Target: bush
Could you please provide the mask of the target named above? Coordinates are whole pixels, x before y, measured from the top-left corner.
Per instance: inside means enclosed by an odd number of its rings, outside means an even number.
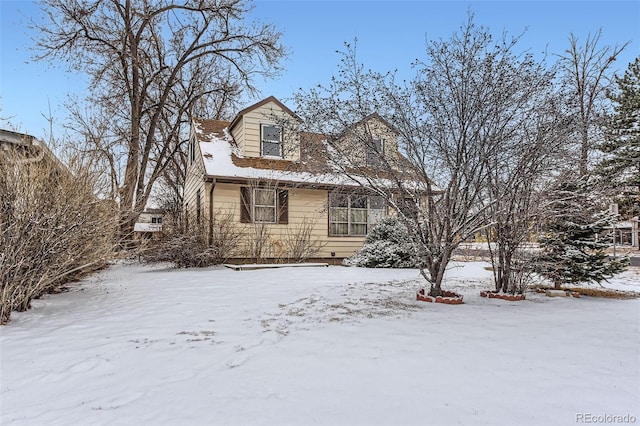
[[[199,267],[205,267],[220,264],[226,261],[238,248],[241,234],[234,224],[232,212],[218,212],[213,224],[209,227],[209,222],[203,220],[199,225],[194,218],[188,222],[193,223],[185,232],[179,229],[171,230],[166,238],[160,241],[150,241],[141,248],[140,256],[143,261],[150,262],[171,262],[178,268]]]
[[[169,262],[174,264],[177,268],[198,267],[205,267],[220,263],[217,250],[213,247],[208,247],[206,236],[204,237],[193,231],[186,233],[180,233],[172,235],[161,241],[151,242],[143,247],[141,254],[142,261],[151,262]]]
[[[366,239],[363,248],[351,257],[345,260],[345,264],[353,266],[376,268],[409,268],[416,267],[417,261],[414,255],[415,251],[412,246],[406,227],[395,218],[386,218],[379,223],[369,234]]]
[[[116,226],[113,204],[97,198],[93,193],[96,181],[88,169],[80,165],[71,170],[49,157],[29,159],[0,152],[0,292],[0,324],[8,323],[12,311],[24,311],[30,308],[31,301],[47,293],[60,291],[66,283],[105,266],[113,253],[113,239]]]

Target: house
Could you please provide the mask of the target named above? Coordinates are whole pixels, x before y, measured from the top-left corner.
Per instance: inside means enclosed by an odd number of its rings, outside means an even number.
[[[0,155],[10,158],[14,161],[25,163],[33,163],[41,161],[46,158],[47,159],[53,161],[63,169],[67,169],[57,158],[44,142],[31,135],[4,129],[0,129]]]
[[[359,172],[369,165],[373,173],[380,161],[401,165],[406,160],[398,151],[396,129],[375,113],[348,129],[330,144],[323,135],[300,131],[300,120],[296,114],[274,97],[269,97],[241,111],[230,121],[194,119],[191,130],[185,188],[184,205],[187,228],[204,227],[211,243],[234,242],[224,248],[232,252],[231,258],[241,261],[281,260],[298,261],[305,259],[339,260],[353,255],[363,244],[369,229],[389,213],[386,199],[365,189],[368,176],[346,173],[344,168],[337,168],[328,161],[333,152],[338,151],[350,156],[351,164],[361,165]],[[375,146],[365,146],[352,136],[354,128],[366,128]]]
[[[618,222],[613,226],[608,227],[610,231],[612,227],[615,232],[615,243],[624,246],[629,246],[635,248],[639,248],[639,239],[640,235],[639,224],[639,217],[635,217],[628,220]]]
[[[149,239],[157,239],[161,238],[163,230],[163,221],[165,214],[164,210],[156,208],[146,208],[139,216],[138,220],[134,226],[134,239],[138,240]]]

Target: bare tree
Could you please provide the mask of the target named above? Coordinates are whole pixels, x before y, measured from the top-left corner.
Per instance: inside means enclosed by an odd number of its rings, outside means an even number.
[[[487,157],[488,176],[484,201],[488,205],[486,222],[493,225],[485,229],[496,287],[496,291],[515,293],[524,291],[522,284],[527,280],[519,279],[526,276],[533,271],[528,263],[532,257],[526,246],[532,239],[540,220],[542,199],[541,192],[552,174],[562,145],[565,139],[567,127],[562,115],[556,109],[550,81],[546,76],[535,85],[527,84],[520,88],[534,97],[524,105],[520,105],[518,115],[511,116],[514,120],[513,134],[502,134],[502,147],[495,155]]]
[[[430,283],[430,295],[435,296],[442,294],[441,286],[447,266],[456,247],[490,224],[486,223],[486,211],[493,205],[485,199],[491,164],[488,159],[500,154],[505,143],[515,139],[508,132],[515,132],[520,123],[533,118],[521,113],[519,108],[525,106],[534,111],[533,94],[528,94],[527,88],[549,78],[529,56],[522,58],[512,52],[519,38],[509,38],[505,35],[496,41],[486,29],[476,27],[471,17],[449,40],[430,41],[426,47],[426,60],[415,62],[416,77],[400,86],[392,73],[382,74],[367,70],[356,60],[356,49],[347,43],[337,74],[328,87],[321,86],[298,95],[299,114],[309,128],[320,122],[324,127],[313,130],[327,133],[334,166],[373,193],[384,197],[407,227],[420,262],[422,276]],[[396,139],[386,137],[384,147],[380,144],[368,120],[375,112],[386,119],[397,133]],[[395,144],[403,155],[393,155]],[[345,136],[356,143],[344,144]]]
[[[179,225],[182,221],[184,188],[188,163],[187,150],[191,117],[204,117],[217,120],[230,119],[233,112],[239,110],[239,103],[242,92],[242,86],[234,80],[230,73],[226,79],[226,86],[219,87],[214,96],[203,96],[193,107],[190,111],[185,111],[176,133],[178,137],[172,138],[168,134],[163,139],[179,145],[175,148],[175,154],[171,157],[156,183],[152,197],[154,204],[165,211],[165,217]],[[209,78],[201,79],[193,78],[186,81],[181,81],[176,89],[184,99],[199,93],[206,93],[207,87],[210,83]],[[197,73],[202,76],[209,76],[218,71],[213,69],[206,70],[202,69]]]
[[[48,18],[46,24],[36,25],[42,35],[38,45],[41,52],[40,59],[64,59],[72,70],[88,74],[90,81],[88,103],[93,115],[81,125],[82,130],[88,132],[105,125],[109,132],[101,135],[96,150],[104,153],[117,187],[120,216],[120,239],[127,239],[139,214],[149,198],[153,186],[181,147],[181,130],[186,117],[204,103],[229,93],[237,93],[238,88],[253,90],[252,81],[257,76],[270,76],[278,71],[277,64],[284,54],[279,34],[271,25],[246,23],[244,19],[250,7],[240,0],[188,0],[179,4],[164,0],[42,0],[42,7]]]
[[[620,53],[628,46],[630,42],[612,46],[607,45],[601,46],[602,29],[594,34],[588,34],[583,44],[572,32],[569,38],[569,46],[563,54],[559,55],[559,63],[563,72],[565,86],[567,91],[566,95],[570,113],[574,118],[575,131],[577,135],[579,155],[577,159],[581,176],[587,174],[589,165],[590,155],[596,147],[596,137],[595,133],[599,127],[597,122],[603,118],[605,110],[604,101],[606,97],[606,91],[610,84],[610,76],[608,72]]]
[[[511,58],[511,66],[505,68],[495,83],[501,86],[492,100],[492,116],[487,127],[487,136],[498,143],[498,148],[486,153],[483,157],[486,164],[487,178],[482,202],[487,206],[485,223],[493,224],[485,229],[496,287],[497,291],[514,293],[524,291],[519,285],[524,281],[513,278],[521,277],[531,271],[525,260],[530,257],[522,246],[531,239],[539,214],[540,191],[553,173],[569,128],[558,94],[553,83],[555,73],[542,63],[535,62],[532,57],[526,55],[519,60]]]

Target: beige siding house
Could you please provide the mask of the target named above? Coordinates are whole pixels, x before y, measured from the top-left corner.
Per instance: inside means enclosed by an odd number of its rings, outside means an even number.
[[[201,226],[208,232],[211,243],[226,238],[226,249],[232,251],[231,258],[240,261],[262,261],[339,260],[351,256],[362,247],[367,231],[388,213],[386,200],[367,192],[356,178],[330,165],[327,152],[332,149],[322,135],[298,131],[300,121],[293,112],[274,97],[269,97],[239,112],[232,121],[193,119],[185,191],[185,215],[188,227]],[[366,126],[367,130],[374,133],[378,158],[346,134],[337,142],[363,164],[375,163],[382,159],[397,162],[400,157],[397,148],[397,131],[380,117],[374,114],[353,126]]]

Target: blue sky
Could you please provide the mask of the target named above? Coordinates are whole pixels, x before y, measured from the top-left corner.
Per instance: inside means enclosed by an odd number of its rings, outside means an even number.
[[[567,47],[569,34],[573,32],[580,40],[602,28],[602,42],[610,45],[632,41],[613,68],[622,73],[629,62],[640,54],[640,1],[403,1],[345,1],[257,0],[251,16],[276,25],[283,33],[283,41],[292,54],[284,63],[285,71],[278,79],[266,82],[258,81],[261,98],[274,95],[285,103],[298,88],[309,88],[320,83],[327,83],[340,58],[335,52],[342,49],[343,43],[358,38],[358,57],[368,67],[381,72],[397,68],[402,75],[410,76],[410,63],[424,54],[425,39],[446,39],[465,22],[468,10],[475,14],[475,23],[488,27],[496,35],[506,30],[512,36],[526,31],[519,44],[520,48],[538,54],[546,50],[551,53],[560,53]],[[30,48],[36,35],[28,29],[29,19],[41,17],[38,6],[30,0],[1,0],[0,5],[0,117],[7,118],[22,131],[41,137],[47,132],[48,124],[43,115],[52,114],[58,123],[64,122],[65,112],[63,104],[68,93],[82,95],[85,80],[83,76],[66,72],[63,67],[52,67],[49,63],[32,61]]]

